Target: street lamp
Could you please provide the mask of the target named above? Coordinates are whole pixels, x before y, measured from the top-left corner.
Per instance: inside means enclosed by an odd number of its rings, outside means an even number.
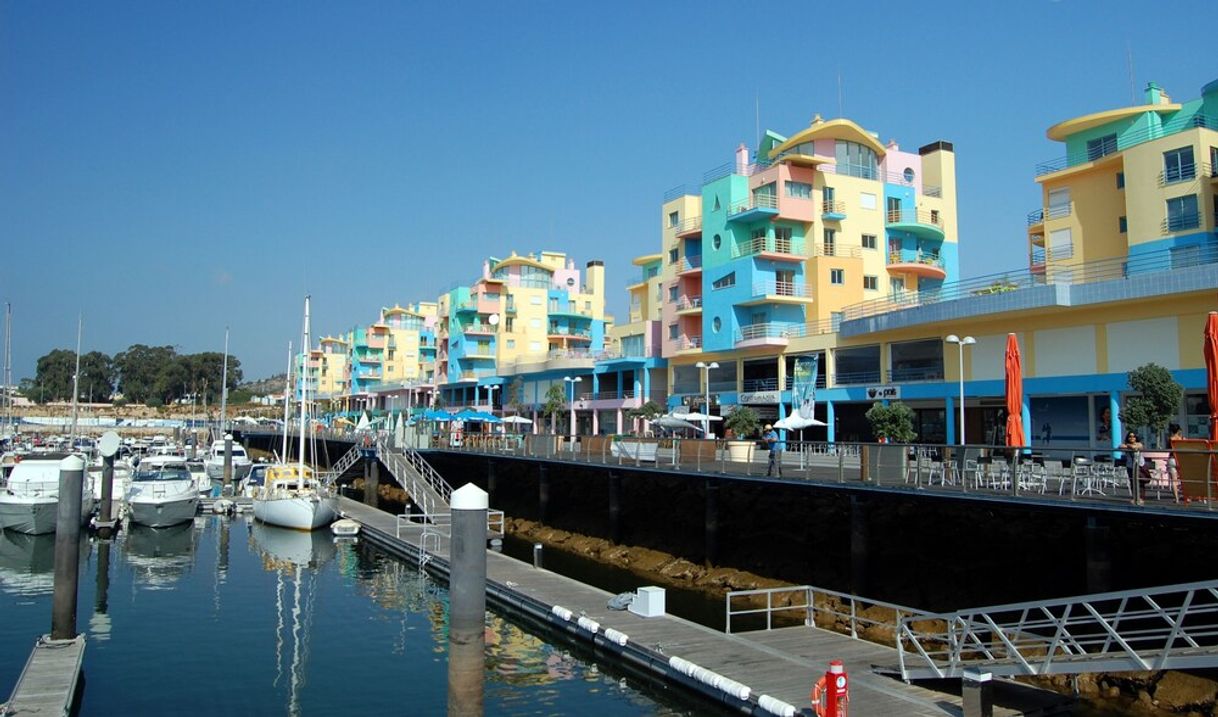
[[[703,373],[704,395],[705,400],[704,409],[704,432],[703,437],[705,438],[709,431],[709,370],[719,368],[719,364],[716,362],[707,363],[700,361],[695,364],[697,368],[701,369]]]
[[[575,421],[575,409],[574,405],[575,385],[577,383],[582,382],[582,377],[578,376],[574,377],[564,376],[563,379],[569,385],[570,419],[570,434],[573,441],[576,432]]]
[[[485,388],[487,389],[488,405],[488,412],[493,413],[493,391],[500,389],[500,385],[489,385]]]
[[[946,343],[956,344],[958,346],[959,360],[959,399],[960,403],[959,410],[959,442],[962,447],[966,445],[965,434],[965,401],[964,384],[963,361],[963,353],[965,345],[972,345],[976,343],[975,337],[967,336],[961,338],[953,334],[945,338]]]

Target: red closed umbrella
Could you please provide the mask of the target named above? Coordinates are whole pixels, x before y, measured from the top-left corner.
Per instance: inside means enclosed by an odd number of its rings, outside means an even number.
[[[1021,447],[1026,444],[1022,417],[1023,394],[1022,383],[1022,365],[1021,356],[1016,334],[1008,333],[1005,357],[1005,391],[1007,416],[1006,437],[1006,446],[1011,447]]]
[[[1208,316],[1204,331],[1203,350],[1207,376],[1207,394],[1210,411],[1210,439],[1218,441],[1218,312],[1210,312]]]

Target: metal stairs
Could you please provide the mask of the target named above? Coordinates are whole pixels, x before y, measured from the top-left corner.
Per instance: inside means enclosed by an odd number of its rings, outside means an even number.
[[[439,473],[435,471],[417,451],[409,447],[402,449],[394,448],[384,441],[378,441],[376,445],[377,455],[387,468],[389,472],[427,517],[448,513],[452,488]]]

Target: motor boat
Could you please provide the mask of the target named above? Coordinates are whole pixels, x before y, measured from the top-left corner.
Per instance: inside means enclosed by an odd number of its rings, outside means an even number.
[[[206,473],[212,481],[219,483],[223,481],[225,445],[225,440],[213,441],[208,457],[204,461]],[[246,477],[251,469],[252,463],[242,444],[234,440],[231,448],[232,462],[232,480],[235,484]]]
[[[60,462],[68,455],[47,453],[43,454],[32,454],[15,466],[4,489],[0,494],[0,528],[35,535],[55,532],[58,512]],[[86,472],[82,487],[80,525],[87,523],[94,509],[94,501],[90,478]]]
[[[251,470],[245,479],[240,482],[239,487],[241,496],[252,498],[257,490],[264,484],[268,465],[259,463],[252,466]]]
[[[131,521],[138,524],[156,528],[171,526],[193,520],[198,508],[199,496],[198,488],[182,458],[166,457],[146,457],[137,467],[126,495],[127,510]]]
[[[297,464],[278,464],[267,467],[264,484],[256,489],[253,496],[253,507],[255,518],[267,524],[308,531],[327,526],[337,518],[337,498],[330,488],[317,478],[310,467]]]
[[[204,460],[200,459],[189,458],[185,460],[186,467],[195,481],[200,497],[206,497],[211,495],[213,488],[213,484],[211,478],[207,475]]]

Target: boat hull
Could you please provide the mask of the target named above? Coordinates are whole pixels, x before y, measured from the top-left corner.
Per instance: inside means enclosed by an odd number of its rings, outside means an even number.
[[[311,531],[330,524],[337,518],[337,505],[334,497],[314,495],[263,499],[255,498],[253,502],[254,515],[259,520],[268,524],[294,529]]]
[[[130,520],[137,524],[153,528],[162,528],[176,525],[193,520],[197,512],[199,499],[197,493],[182,498],[159,500],[128,500],[128,507]]]
[[[214,483],[223,483],[223,463],[205,462],[205,471],[208,477]],[[232,479],[234,484],[243,479],[248,475],[253,465],[252,463],[238,463],[234,462],[232,466]]]
[[[0,502],[0,528],[26,534],[35,535],[55,533],[58,511],[58,499],[45,497],[25,498],[18,496],[5,496]],[[91,496],[82,499],[81,526],[87,522],[93,511],[94,503]]]

